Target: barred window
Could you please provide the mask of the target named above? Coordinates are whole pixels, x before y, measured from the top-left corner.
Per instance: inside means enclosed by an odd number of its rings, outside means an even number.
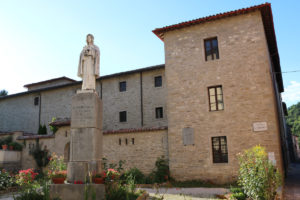
[[[206,61],[211,60],[219,59],[218,42],[217,37],[213,38],[207,39],[204,40],[205,52],[205,59]]]
[[[222,136],[220,137],[212,137],[212,143],[213,159],[213,163],[228,163],[228,158],[227,141],[226,136]]]
[[[222,87],[223,86],[215,86],[211,87],[208,87],[209,101],[209,107],[210,111],[213,111],[224,110],[223,94]]]

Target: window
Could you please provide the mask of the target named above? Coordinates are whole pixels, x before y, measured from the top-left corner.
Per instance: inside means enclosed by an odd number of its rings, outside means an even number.
[[[163,117],[163,107],[158,107],[155,109],[156,113],[156,119],[164,118]]]
[[[125,142],[125,144],[128,145],[128,139],[126,137]]]
[[[119,145],[121,145],[122,141],[120,137],[119,140]]]
[[[213,38],[207,39],[204,40],[205,52],[205,59],[206,61],[211,60],[219,59],[218,42],[217,37]]]
[[[134,137],[133,139],[132,137],[132,145],[134,145],[135,141]]]
[[[35,97],[34,100],[34,104],[35,106],[39,105],[39,97]]]
[[[126,91],[126,81],[121,81],[123,82],[119,82],[119,91],[122,92]]]
[[[122,122],[126,122],[127,120],[127,112],[125,111],[123,111],[119,113],[119,121]]]
[[[162,85],[162,76],[157,76],[155,77],[154,78],[154,83],[155,87],[161,87]]]
[[[222,90],[222,86],[213,86],[208,88],[209,98],[209,105],[210,111],[213,111],[224,110],[223,94]]]
[[[213,163],[228,163],[228,158],[227,143],[226,136],[222,136],[220,137],[212,137],[212,141],[213,159]]]

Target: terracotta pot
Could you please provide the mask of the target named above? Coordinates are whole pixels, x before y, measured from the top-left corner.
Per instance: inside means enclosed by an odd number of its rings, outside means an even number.
[[[93,183],[98,184],[104,184],[104,178],[93,178]]]
[[[66,178],[52,178],[52,182],[55,184],[64,184],[64,182]]]
[[[14,149],[13,146],[9,146],[9,150],[13,150]]]
[[[9,145],[2,145],[2,149],[5,150],[7,150],[8,146]]]

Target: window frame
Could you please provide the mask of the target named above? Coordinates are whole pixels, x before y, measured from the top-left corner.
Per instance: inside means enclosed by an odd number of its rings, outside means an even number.
[[[156,75],[158,76],[154,76],[154,86],[155,88],[162,87],[162,75]],[[157,77],[158,79],[160,76],[160,85],[156,85],[157,82],[156,81]]]
[[[211,46],[211,50],[210,51],[212,58],[211,60],[216,60],[220,58],[219,51],[218,37],[216,36],[217,37],[212,37],[205,39],[204,40],[204,47],[205,57],[205,61],[210,61],[206,58],[208,58],[208,56],[206,48],[206,41],[210,41],[209,42]],[[214,58],[214,54],[213,53],[215,49],[213,47],[213,40],[215,40],[215,38],[217,42],[216,57],[217,58]]]
[[[122,123],[127,122],[127,111],[120,111],[119,114],[119,122]],[[125,113],[125,120],[122,120],[122,115],[121,117],[122,113]]]
[[[208,89],[208,93],[209,107],[209,111],[212,112],[216,111],[220,111],[224,110],[224,94],[222,85],[214,85],[216,86],[211,86],[207,87]],[[210,89],[211,89],[214,88],[215,96],[215,98],[216,110],[212,110],[211,107],[212,109],[211,104],[212,106],[211,100]],[[223,107],[222,109],[219,109],[218,101],[218,97],[217,88],[221,88],[222,101]]]
[[[119,92],[126,92],[127,90],[127,82],[125,81],[119,81]],[[121,83],[122,84],[126,85],[124,87],[126,88],[121,87]]]
[[[39,106],[40,100],[41,99],[37,96],[35,97],[34,98],[34,106]]]
[[[211,137],[212,153],[212,159],[213,163],[229,163],[228,154],[228,146],[227,137],[225,136],[213,136],[215,137]],[[219,148],[219,151],[215,152],[214,147],[215,146],[214,143],[214,138],[218,138],[218,144],[217,144]],[[222,151],[222,148],[224,145],[221,144],[221,138],[223,138],[225,139],[225,151],[227,152],[223,153]],[[218,155],[218,157],[215,157],[215,155]],[[226,156],[226,159],[223,158]]]
[[[162,106],[158,107],[155,107],[155,119],[163,119],[164,118],[164,114],[163,111],[164,110]],[[157,113],[158,109],[161,109],[161,116],[158,117],[158,111]]]

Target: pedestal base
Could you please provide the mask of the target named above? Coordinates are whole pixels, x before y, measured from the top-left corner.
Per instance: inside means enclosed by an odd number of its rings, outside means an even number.
[[[51,184],[49,188],[50,195],[50,199],[56,198],[58,197],[62,200],[82,200],[86,199],[86,195],[88,196],[87,200],[94,200],[93,196],[97,197],[94,199],[99,200],[104,200],[105,198],[105,188],[104,184],[55,184]]]

